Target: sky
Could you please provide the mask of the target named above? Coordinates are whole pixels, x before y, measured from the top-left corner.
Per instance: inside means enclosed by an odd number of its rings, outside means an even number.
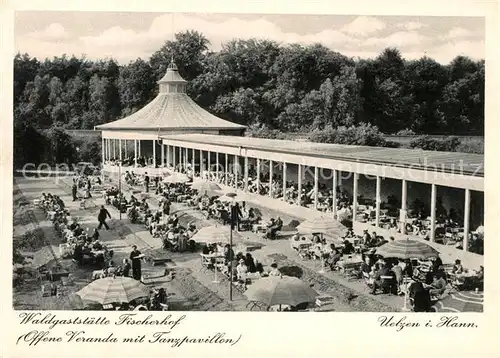
[[[425,55],[447,65],[456,55],[466,55],[476,60],[485,58],[485,23],[482,17],[355,16],[339,15],[285,15],[174,13],[100,12],[44,12],[24,11],[15,13],[14,45],[16,52],[27,53],[40,59],[64,55],[84,56],[89,59],[113,58],[123,65],[138,58],[147,59],[178,31],[196,30],[202,33],[210,40],[210,50],[218,51],[224,43],[236,38],[257,38],[274,40],[284,44],[291,43],[309,44],[318,43],[350,57],[375,58],[385,47],[397,47],[405,59],[417,59]]]

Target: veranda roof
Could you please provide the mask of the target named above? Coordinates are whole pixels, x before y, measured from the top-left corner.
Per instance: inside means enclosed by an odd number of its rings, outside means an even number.
[[[95,127],[98,129],[104,130],[137,129],[161,129],[176,130],[191,129],[207,130],[244,129],[244,126],[216,117],[196,104],[190,97],[183,93],[160,93],[156,98],[140,110],[125,118]]]

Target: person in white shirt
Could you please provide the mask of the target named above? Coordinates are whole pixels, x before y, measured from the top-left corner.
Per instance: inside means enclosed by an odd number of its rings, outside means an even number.
[[[237,273],[237,279],[240,280],[244,280],[244,277],[248,271],[248,267],[246,265],[244,260],[240,258],[239,263],[236,269]]]
[[[269,273],[269,276],[276,276],[281,277],[282,275],[280,271],[278,269],[278,265],[276,263],[272,263],[274,264],[271,264],[271,269]]]

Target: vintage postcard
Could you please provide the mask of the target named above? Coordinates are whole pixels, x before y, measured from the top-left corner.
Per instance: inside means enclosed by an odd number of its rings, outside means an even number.
[[[3,77],[2,166],[5,276],[3,301],[8,315],[5,357],[118,355],[125,357],[224,355],[289,357],[306,356],[408,355],[498,356],[494,338],[499,297],[496,282],[498,244],[492,236],[498,221],[497,167],[490,159],[498,152],[495,89],[498,85],[498,60],[495,56],[499,9],[495,2],[452,2],[448,4],[399,2],[362,5],[308,2],[288,4],[185,3],[181,4],[76,2],[5,6]]]

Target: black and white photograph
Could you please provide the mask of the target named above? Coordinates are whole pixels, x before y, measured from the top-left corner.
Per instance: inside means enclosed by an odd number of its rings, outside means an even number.
[[[14,11],[13,102],[13,181],[12,309],[19,311],[199,311],[268,312],[309,312],[410,312],[442,314],[483,313],[484,265],[485,228],[485,112],[486,20],[479,16],[403,16],[361,15],[177,12],[122,12],[116,11]]]

